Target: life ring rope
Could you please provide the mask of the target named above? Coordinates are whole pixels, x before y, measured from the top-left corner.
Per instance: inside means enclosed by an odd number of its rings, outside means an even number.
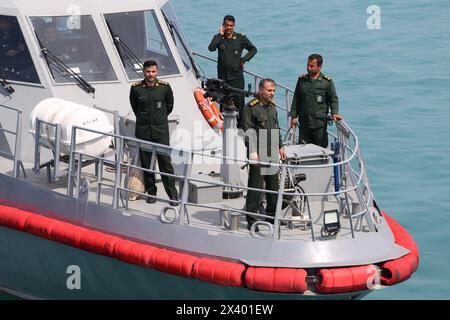
[[[223,117],[220,112],[220,110],[218,106],[210,97],[206,98],[204,97],[205,92],[200,88],[196,88],[194,91],[194,96],[198,106],[203,115],[211,127],[218,132],[223,132]]]

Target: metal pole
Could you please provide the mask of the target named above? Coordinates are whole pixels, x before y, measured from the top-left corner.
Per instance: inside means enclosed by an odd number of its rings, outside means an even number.
[[[156,158],[156,147],[155,149],[153,145],[152,146],[152,153],[150,163],[149,169],[152,170],[154,170],[155,166]]]
[[[130,163],[129,158],[127,158],[127,171],[124,184],[125,184],[125,188],[128,189],[129,189],[129,186],[130,174],[131,169],[129,165],[130,164],[134,165],[132,164],[134,163]],[[129,205],[129,191],[127,190],[125,193],[125,198],[126,196],[125,203],[125,207],[128,211]]]
[[[119,135],[119,114],[117,110],[113,111],[114,131],[114,134],[117,135]],[[114,142],[117,149],[118,140],[117,137]],[[117,162],[117,152],[115,155],[115,159]]]
[[[41,120],[38,118],[36,118],[35,133],[35,145],[34,160],[34,164],[33,171],[35,174],[39,174],[40,170],[40,145],[41,125]]]
[[[186,157],[185,158],[186,162],[184,168],[184,175],[182,191],[180,206],[180,217],[178,223],[179,224],[184,224],[184,217],[188,215],[186,207],[186,203],[188,202],[189,188],[189,177],[191,173],[191,171],[193,160],[194,155],[192,154],[193,153],[189,154],[186,153]],[[189,224],[189,220],[188,218],[188,222]]]
[[[18,179],[20,171],[21,155],[21,151],[22,129],[22,113],[21,111],[17,111],[16,133],[15,145],[14,149],[14,158],[13,177]]]
[[[283,194],[285,186],[286,174],[286,164],[282,164],[282,170],[280,182],[280,185],[278,193],[277,203],[274,220],[274,240],[280,238],[279,225],[280,225],[279,220],[279,216],[281,211],[283,198]]]
[[[314,230],[314,225],[313,221],[312,214],[309,201],[309,197],[307,196],[305,196],[305,199],[308,211],[308,214],[311,221],[311,234],[313,243],[315,241]]]
[[[289,128],[290,125],[289,124],[290,113],[289,110],[290,112],[289,99],[289,92],[286,88],[285,91],[285,100],[286,104],[285,107],[286,113],[287,127]]]
[[[78,158],[77,171],[76,188],[76,199],[79,199],[79,196],[81,184],[82,163],[83,159],[83,155],[80,153],[78,153]]]
[[[348,173],[351,179],[353,185],[356,187],[355,190],[359,202],[364,204],[364,208],[365,212],[364,216],[370,231],[372,232],[375,231],[375,226],[370,215],[369,209],[362,193],[353,172],[348,164],[349,171]]]
[[[354,233],[353,221],[352,212],[350,210],[349,201],[347,192],[345,192],[345,198],[346,206],[348,214],[348,216],[350,224],[352,237],[353,239],[355,238]]]
[[[97,176],[97,188],[96,203],[99,204],[100,204],[101,190],[102,183],[103,169],[103,158],[100,158],[99,167],[99,172]]]
[[[115,178],[114,187],[113,204],[113,208],[116,209],[118,208],[119,192],[119,186],[121,183],[121,165],[123,150],[123,139],[124,138],[120,137],[118,138],[120,142],[118,146],[117,145],[118,149],[116,149],[117,158],[115,165]]]
[[[68,181],[67,194],[70,198],[71,197],[73,196],[73,191],[74,183],[73,179],[74,175],[75,163],[75,156],[76,136],[76,127],[72,127],[71,137],[70,154],[70,158],[68,176]]]
[[[55,144],[54,163],[54,169],[52,177],[52,181],[58,181],[59,179],[59,171],[60,163],[59,159],[60,151],[61,129],[59,124],[56,124],[55,140]]]

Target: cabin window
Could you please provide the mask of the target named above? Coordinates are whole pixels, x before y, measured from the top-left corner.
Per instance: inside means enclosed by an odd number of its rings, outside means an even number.
[[[0,77],[8,80],[21,82],[34,83],[40,83],[38,75],[35,68],[29,51],[20,28],[17,18],[13,16],[0,15]]]
[[[73,78],[67,70],[69,69],[80,76],[87,81],[113,81],[117,79],[98,32],[91,16],[59,16],[57,17],[32,17],[31,21],[41,48],[46,48],[49,52],[44,55],[51,71],[53,77],[56,83],[63,83],[74,82]]]
[[[185,66],[188,71],[192,68],[192,63],[193,59],[191,59],[192,55],[192,51],[189,47],[180,25],[172,7],[169,1],[162,7],[162,11],[167,24],[178,50],[180,53],[183,62]]]
[[[142,64],[148,60],[153,60],[157,62],[158,66],[159,76],[163,76],[179,74],[179,71],[157,19],[154,10],[141,11],[105,14],[106,21],[129,79],[143,79]]]

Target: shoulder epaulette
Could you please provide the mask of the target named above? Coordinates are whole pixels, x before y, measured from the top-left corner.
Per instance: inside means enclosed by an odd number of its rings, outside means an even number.
[[[331,78],[328,76],[324,75],[323,78],[329,81],[331,81]]]
[[[250,106],[253,107],[257,105],[257,103],[258,105],[260,101],[259,100],[255,98],[256,99],[251,100],[249,103]]]
[[[158,79],[157,82],[158,80],[158,84],[164,85],[168,85],[169,83],[165,81],[161,80]]]
[[[132,87],[134,87],[142,85],[142,81],[143,83],[142,79],[141,81],[136,82],[132,84]]]
[[[241,33],[241,36],[246,36],[245,33]]]
[[[304,75],[301,75],[298,77],[302,79],[307,77],[309,75],[307,74],[302,74]]]

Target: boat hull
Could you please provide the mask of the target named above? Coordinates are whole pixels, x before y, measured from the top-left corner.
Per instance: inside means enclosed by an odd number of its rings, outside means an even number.
[[[250,289],[216,285],[190,278],[186,278],[122,262],[116,259],[96,254],[4,227],[0,227],[0,287],[6,292],[23,298],[46,299],[191,299],[214,299],[218,300],[239,299],[259,300],[272,299],[359,299],[370,292],[363,292],[334,295],[283,294],[254,291]],[[73,287],[76,275],[79,275],[79,288],[69,289]],[[73,273],[74,267],[79,268],[79,273]]]

